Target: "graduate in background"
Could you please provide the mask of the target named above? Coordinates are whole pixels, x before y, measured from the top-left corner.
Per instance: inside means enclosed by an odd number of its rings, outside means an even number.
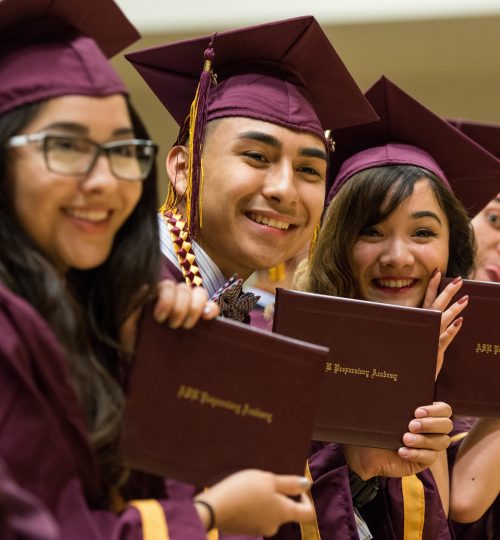
[[[0,205],[0,325],[3,333],[0,342],[0,455],[7,468],[2,477],[51,514],[58,528],[57,538],[74,540],[143,538],[204,539],[215,523],[224,531],[248,533],[272,532],[286,520],[307,520],[311,515],[310,503],[287,497],[301,495],[308,485],[300,476],[278,476],[262,471],[243,471],[232,475],[194,499],[170,501],[162,478],[137,476],[121,467],[118,444],[126,383],[135,344],[136,324],[145,296],[157,296],[155,318],[175,326],[191,327],[200,317],[213,318],[219,311],[202,288],[192,290],[185,285],[158,281],[160,253],[156,214],[155,148],[128,101],[126,89],[106,59],[139,37],[112,0],[0,1]],[[13,529],[27,539],[43,538],[44,529],[33,530],[25,520]],[[13,508],[4,497],[0,503],[9,533]],[[54,536],[54,528],[45,533]]]
[[[454,520],[453,529],[458,540],[492,540],[500,538],[500,418],[461,418],[455,427],[455,437],[458,441],[452,445],[449,454],[453,467],[450,498],[450,517]],[[478,280],[500,282],[500,173],[497,178],[499,192],[471,221],[475,233],[477,246],[476,265],[473,278]],[[466,135],[500,159],[500,126],[460,120],[455,120],[450,122]]]
[[[299,280],[299,288],[312,292],[393,304],[438,309],[443,312],[437,369],[442,365],[444,351],[459,330],[461,322],[460,314],[467,304],[467,296],[448,307],[449,302],[471,270],[474,262],[474,240],[466,211],[451,191],[452,186],[467,206],[481,208],[495,190],[490,178],[500,170],[497,161],[383,77],[365,94],[382,120],[362,128],[339,130],[335,135],[336,149],[332,163],[333,186],[329,196],[330,203],[325,215],[313,254],[304,274]],[[385,540],[453,538],[447,520],[449,487],[446,454],[449,439],[445,434],[451,430],[450,407],[443,403],[433,403],[419,408],[407,434],[402,434],[403,447],[398,452],[328,443],[311,456],[309,462],[313,483],[312,491],[320,534],[324,538],[349,538],[350,533],[339,518],[339,511],[329,503],[341,485],[348,496],[350,485],[353,498],[352,504],[365,520],[369,529],[363,538],[381,538]],[[412,450],[413,443],[424,449],[422,434],[435,431],[435,449]],[[458,278],[438,296],[436,291],[442,276]],[[298,538],[294,527],[286,525],[277,538]],[[414,453],[420,457],[409,464],[407,456]],[[430,411],[443,418],[431,418]]]

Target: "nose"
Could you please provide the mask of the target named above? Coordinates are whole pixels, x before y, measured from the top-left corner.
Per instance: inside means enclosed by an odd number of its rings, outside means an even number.
[[[84,177],[81,183],[81,187],[84,191],[91,192],[103,192],[115,189],[119,181],[111,170],[109,160],[105,154],[101,154],[97,159],[94,165],[86,177]]]
[[[262,192],[265,197],[285,206],[295,206],[299,199],[293,167],[290,163],[284,162],[281,165],[271,168],[265,182]]]
[[[380,256],[380,263],[384,266],[398,269],[410,266],[414,263],[414,257],[410,246],[401,238],[391,238],[384,241],[383,250]]]

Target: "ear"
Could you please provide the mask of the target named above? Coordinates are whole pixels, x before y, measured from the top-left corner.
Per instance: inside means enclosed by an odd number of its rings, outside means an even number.
[[[174,146],[169,152],[166,159],[166,169],[168,177],[178,196],[182,197],[187,189],[188,179],[188,149],[184,146]]]

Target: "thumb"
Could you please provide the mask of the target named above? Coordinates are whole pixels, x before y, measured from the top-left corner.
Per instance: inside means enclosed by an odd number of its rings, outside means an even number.
[[[276,475],[275,480],[276,490],[281,493],[286,495],[295,496],[299,495],[306,492],[311,486],[311,482],[305,477],[298,476],[294,475]]]

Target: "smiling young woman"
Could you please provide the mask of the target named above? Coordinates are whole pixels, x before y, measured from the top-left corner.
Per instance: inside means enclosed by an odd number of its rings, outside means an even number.
[[[441,334],[437,347],[436,374],[441,367],[447,346],[460,329],[468,300],[465,296],[449,306],[453,295],[459,291],[462,279],[468,277],[474,266],[474,236],[466,210],[451,189],[456,190],[468,208],[479,208],[493,193],[494,183],[490,181],[500,169],[500,163],[386,79],[382,77],[366,94],[381,121],[359,128],[336,131],[336,151],[331,162],[332,184],[325,213],[312,257],[297,278],[298,288],[312,292],[398,305],[436,309],[442,311]],[[417,408],[414,419],[409,419],[408,432],[401,435],[402,447],[397,451],[332,444],[317,446],[309,461],[313,483],[312,491],[320,529],[332,538],[349,538],[348,533],[335,533],[341,527],[340,512],[332,507],[337,493],[331,486],[350,485],[356,509],[365,520],[373,537],[389,540],[454,538],[447,518],[449,503],[449,481],[446,449],[450,441],[448,435],[452,427],[450,407],[443,403],[433,403]],[[373,494],[368,503],[360,504],[354,496],[361,488]],[[438,295],[438,286],[442,276],[456,278]],[[372,488],[373,477],[378,477],[378,492]],[[289,528],[289,535],[283,534],[280,539],[294,538]],[[353,340],[364,339],[354,331]]]

